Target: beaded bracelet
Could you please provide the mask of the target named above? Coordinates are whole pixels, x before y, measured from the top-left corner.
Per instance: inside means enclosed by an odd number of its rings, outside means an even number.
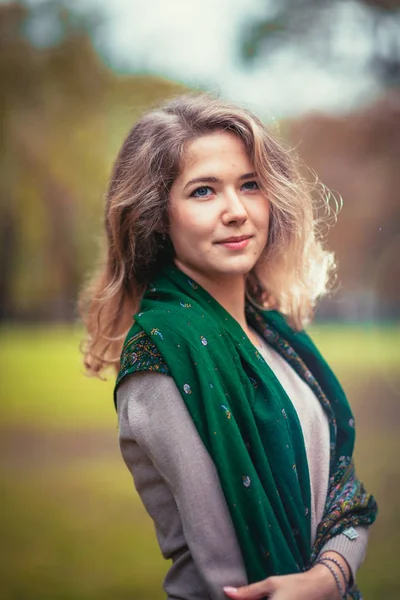
[[[342,600],[346,600],[346,592],[344,591],[341,583],[339,577],[333,567],[325,562],[324,563],[324,559],[317,559],[314,564],[320,564],[326,567],[332,574],[335,580],[340,596]]]
[[[333,557],[327,556],[323,556],[319,559],[325,561],[327,560],[332,562],[337,565],[341,572],[343,577],[346,588],[346,592],[347,591],[349,582],[346,578],[346,574],[344,569],[342,565],[338,560]]]

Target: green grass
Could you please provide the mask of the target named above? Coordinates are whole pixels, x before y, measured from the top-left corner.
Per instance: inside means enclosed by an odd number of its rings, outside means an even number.
[[[161,581],[169,565],[160,556],[152,523],[138,499],[129,473],[121,459],[117,441],[117,422],[112,400],[113,380],[104,382],[84,377],[78,350],[80,331],[66,329],[9,329],[0,331],[0,365],[1,407],[0,466],[3,485],[0,503],[0,535],[2,542],[0,566],[0,599],[15,600],[129,600],[162,600]],[[399,418],[399,370],[400,328],[318,326],[312,329],[313,337],[341,380],[349,396],[357,421],[356,463],[359,476],[378,501],[380,512],[376,525],[372,528],[367,558],[357,578],[366,600],[394,600],[400,598],[400,588],[397,564],[400,547],[398,473],[397,425]]]
[[[81,330],[62,327],[46,329],[32,327],[27,329],[3,329],[0,334],[0,374],[2,401],[0,408],[0,419],[5,424],[25,423],[32,427],[45,425],[60,428],[96,428],[100,426],[108,427],[116,421],[112,397],[114,374],[110,371],[106,382],[84,375],[81,356],[78,350],[82,335]],[[349,371],[353,377],[357,374],[392,378],[400,362],[400,327],[370,327],[320,326],[311,329],[312,336],[334,369],[345,377]]]
[[[81,355],[78,349],[81,338],[81,331],[62,327],[51,329],[32,328],[23,329],[4,329],[0,335],[0,374],[2,402],[0,408],[1,422],[9,424],[24,424],[30,427],[43,426],[55,427],[65,429],[109,427],[117,423],[112,397],[114,375],[110,372],[105,381],[85,375]]]
[[[71,600],[139,598],[145,600],[162,599],[161,582],[167,566],[159,553],[152,526],[135,494],[127,471],[116,457],[100,463],[97,459],[73,462],[65,467],[54,464],[38,467],[25,473],[7,472],[5,479],[9,485],[1,500],[1,534],[3,550],[0,569],[1,588],[8,593],[3,598],[38,600],[60,598]]]

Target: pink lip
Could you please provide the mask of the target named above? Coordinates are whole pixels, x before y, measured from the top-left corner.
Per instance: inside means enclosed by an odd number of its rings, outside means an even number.
[[[242,236],[238,237],[232,237],[217,243],[229,249],[236,250],[240,250],[246,247],[248,244],[251,238],[251,236]]]

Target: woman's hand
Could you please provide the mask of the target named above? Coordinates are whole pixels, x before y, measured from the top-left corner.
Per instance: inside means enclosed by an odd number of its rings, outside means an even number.
[[[233,588],[225,587],[224,592],[227,597],[237,600],[260,600],[266,598],[277,600],[340,600],[340,596],[334,578],[327,568],[322,565],[317,564],[313,568],[306,572],[281,576],[272,576],[262,581],[239,588]]]

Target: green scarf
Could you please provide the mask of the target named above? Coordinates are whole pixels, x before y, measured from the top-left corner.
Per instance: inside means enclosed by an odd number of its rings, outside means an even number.
[[[270,575],[288,574],[307,570],[328,539],[352,526],[371,524],[375,519],[377,510],[374,498],[368,494],[355,476],[352,458],[355,437],[354,418],[340,384],[306,333],[294,331],[277,311],[259,311],[249,303],[246,308],[246,319],[270,345],[282,355],[313,390],[327,414],[330,426],[330,481],[324,517],[318,528],[316,541],[312,546],[310,536],[311,514],[311,495],[309,474],[303,435],[297,414],[289,398],[271,369],[232,316],[198,284],[171,265],[164,268],[144,295],[139,312],[125,342],[121,357],[121,367],[115,390],[126,374],[146,370],[166,373],[173,377],[202,440],[215,464],[243,557],[249,582],[259,581]],[[351,597],[358,598],[355,587]]]

